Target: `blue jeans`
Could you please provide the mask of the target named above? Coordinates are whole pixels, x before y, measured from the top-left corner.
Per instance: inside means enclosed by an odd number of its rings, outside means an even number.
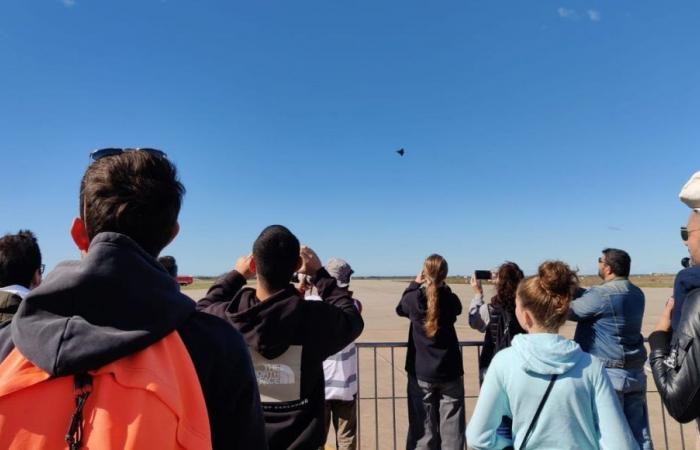
[[[408,404],[409,426],[406,448],[410,450],[418,449],[425,450],[463,450],[465,446],[465,433],[466,423],[464,405],[464,390],[462,377],[444,383],[431,383],[419,380],[409,374],[408,381]]]
[[[627,371],[620,369],[607,369],[608,374],[615,389],[624,413],[634,437],[639,445],[641,450],[653,450],[653,444],[651,439],[646,398],[646,374],[642,370]]]

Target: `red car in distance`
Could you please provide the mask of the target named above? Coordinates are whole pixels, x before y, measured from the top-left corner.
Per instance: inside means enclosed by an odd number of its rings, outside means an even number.
[[[194,283],[194,276],[184,275],[177,275],[176,280],[180,286],[186,286]]]

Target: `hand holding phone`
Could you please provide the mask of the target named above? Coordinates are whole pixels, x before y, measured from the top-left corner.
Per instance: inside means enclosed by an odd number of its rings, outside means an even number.
[[[475,294],[479,295],[483,295],[483,289],[481,283],[477,277],[475,273],[470,279],[470,284]]]

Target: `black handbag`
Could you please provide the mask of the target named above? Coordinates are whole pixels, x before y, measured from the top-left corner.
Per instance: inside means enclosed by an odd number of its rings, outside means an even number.
[[[528,442],[533,432],[542,410],[550,394],[552,388],[558,376],[557,374],[553,374],[551,378],[547,388],[542,399],[530,424],[519,450],[525,450]],[[514,446],[508,446],[502,450],[514,450]]]

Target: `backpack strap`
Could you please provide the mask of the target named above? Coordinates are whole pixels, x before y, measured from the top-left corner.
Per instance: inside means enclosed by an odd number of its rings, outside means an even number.
[[[553,386],[559,374],[554,374],[551,378],[547,388],[543,397],[530,424],[524,439],[519,449],[524,450],[526,449],[526,445],[530,438],[533,432],[541,412],[549,396]]]
[[[86,402],[92,391],[92,376],[86,373],[81,373],[74,376],[74,391],[76,407],[74,412],[71,418],[68,430],[65,436],[65,440],[70,450],[78,450],[82,448],[83,432],[83,409]]]

